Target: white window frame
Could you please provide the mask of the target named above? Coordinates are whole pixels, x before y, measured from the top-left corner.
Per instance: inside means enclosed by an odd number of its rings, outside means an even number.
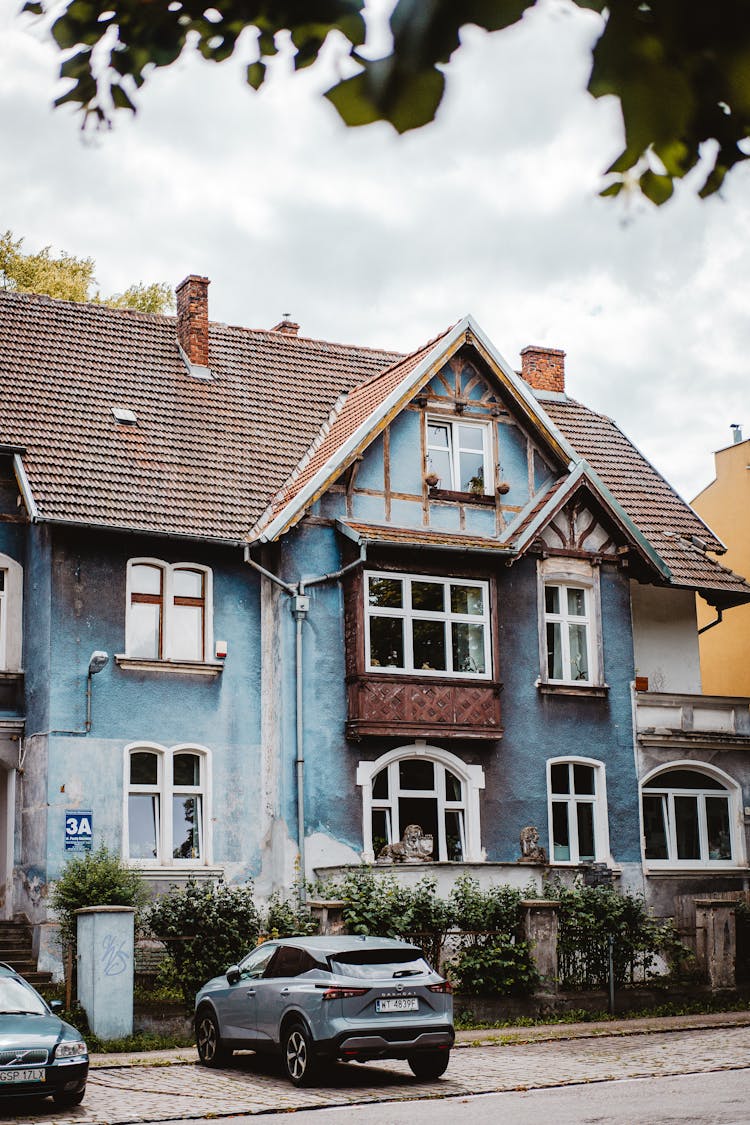
[[[489,582],[484,580],[466,579],[459,576],[448,577],[397,572],[366,570],[364,577],[365,664],[367,672],[394,675],[418,675],[432,678],[477,679],[491,680],[492,676],[492,649],[490,591]],[[456,613],[449,608],[443,611],[416,610],[412,608],[411,582],[431,582],[444,587],[444,605],[450,607],[450,586],[466,586],[483,590],[483,611],[482,615]],[[403,620],[404,667],[371,665],[370,634],[370,617],[389,617]],[[414,667],[413,642],[413,624],[415,620],[443,621],[447,669],[423,669]],[[453,656],[451,626],[455,622],[483,626],[485,672],[452,670]],[[399,608],[369,606],[369,582],[370,578],[402,581],[403,606]]]
[[[168,747],[152,742],[134,742],[125,747],[124,760],[122,856],[129,865],[146,869],[196,869],[210,866],[212,861],[212,820],[211,816],[212,798],[212,754],[207,747],[191,743],[183,743]],[[157,856],[152,859],[130,857],[129,824],[129,795],[141,793],[159,795],[159,809],[157,831]],[[180,859],[173,857],[172,797],[183,793],[201,797],[201,811],[199,834],[201,855],[197,858]],[[194,754],[200,758],[200,785],[186,787],[173,785],[173,761],[175,756],[182,753]],[[130,767],[131,755],[139,752],[157,755],[157,785],[130,785]]]
[[[401,795],[398,778],[399,763],[403,760],[416,758],[431,761],[435,767],[435,789],[427,791],[408,791],[408,797],[431,797],[438,800],[439,839],[435,841],[437,854],[432,861],[447,862],[447,852],[444,827],[444,811],[463,810],[463,862],[484,862],[485,854],[481,846],[479,793],[486,786],[482,766],[466,763],[450,752],[422,741],[417,741],[388,751],[374,761],[359,761],[356,780],[362,791],[363,813],[363,861],[371,863],[375,861],[372,833],[372,809],[385,809],[390,843],[399,842],[405,825],[399,825],[399,834],[395,835],[398,818],[398,801]],[[462,801],[449,803],[445,797],[445,768],[454,774],[462,783]],[[389,793],[387,798],[373,798],[373,784],[377,775],[384,769],[388,770]]]
[[[20,672],[22,668],[23,610],[23,569],[19,563],[8,555],[0,554],[0,569],[4,577],[3,588],[0,592],[0,671],[13,672]]]
[[[204,663],[211,660],[214,652],[213,639],[213,594],[211,569],[204,565],[186,561],[168,563],[159,559],[147,557],[139,557],[128,560],[126,588],[126,633],[125,656],[132,657],[131,624],[133,585],[132,580],[133,568],[140,565],[154,567],[162,572],[161,630],[161,652],[156,656],[132,658],[137,659],[185,663]],[[174,573],[185,570],[201,573],[203,577],[203,650],[201,659],[196,661],[174,655],[173,617],[174,613]]]
[[[451,480],[448,484],[441,479],[440,485],[443,489],[468,493],[461,488],[460,455],[463,452],[477,453],[477,450],[462,450],[458,439],[459,427],[468,426],[480,430],[482,438],[483,476],[483,492],[479,495],[494,495],[494,479],[490,423],[485,421],[436,414],[425,417],[425,442],[426,472],[432,472],[430,454],[433,449],[445,452],[445,447],[434,447],[429,444],[429,428],[432,424],[448,427],[448,448],[451,472]]]
[[[593,808],[594,846],[595,852],[593,862],[600,863],[610,861],[608,822],[608,808],[606,786],[606,771],[604,763],[596,759],[579,756],[561,756],[546,760],[547,779],[549,862],[555,866],[578,866],[581,862],[588,863],[592,860],[580,860],[576,806],[580,804],[590,804]],[[555,859],[554,851],[553,804],[563,804],[567,806],[570,860]],[[573,765],[587,766],[594,769],[594,794],[577,794],[572,791]],[[568,765],[572,789],[566,794],[552,792],[552,768],[556,765]]]
[[[741,788],[737,782],[722,770],[707,763],[690,760],[681,760],[660,765],[645,775],[640,782],[639,812],[641,820],[641,838],[643,862],[645,870],[726,870],[746,866]],[[699,859],[677,859],[676,824],[674,813],[674,796],[689,796],[697,799],[698,821],[701,855]],[[643,813],[643,795],[658,796],[667,796],[667,840],[668,858],[664,860],[646,858],[646,843]],[[707,858],[708,845],[705,798],[725,796],[728,803],[730,842],[732,858],[728,860],[714,860]],[[647,788],[648,783],[659,776],[674,770],[685,770],[714,779],[723,786],[723,790],[704,788],[685,789],[666,787]]]
[[[604,686],[601,614],[601,598],[599,576],[599,569],[581,560],[561,560],[557,558],[548,558],[539,562],[537,576],[538,588],[540,674],[540,683],[570,687],[587,687]],[[575,679],[564,674],[561,679],[550,677],[548,669],[547,623],[560,623],[563,655],[563,673],[569,668],[569,635],[567,629],[568,624],[585,624],[586,636],[589,676],[585,679]],[[585,618],[569,616],[563,606],[560,614],[548,614],[546,607],[546,587],[557,587],[561,589],[561,604],[564,600],[562,593],[569,588],[584,589],[586,608]]]

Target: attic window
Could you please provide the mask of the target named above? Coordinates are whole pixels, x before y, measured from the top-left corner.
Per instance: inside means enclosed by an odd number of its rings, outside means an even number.
[[[137,417],[134,411],[127,408],[117,407],[112,407],[112,414],[117,422],[128,425],[137,425]]]

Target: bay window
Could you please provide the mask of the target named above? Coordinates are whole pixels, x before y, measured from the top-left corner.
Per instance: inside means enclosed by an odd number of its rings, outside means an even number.
[[[489,590],[486,582],[384,573],[368,573],[365,579],[365,621],[367,668],[370,672],[412,673],[424,675],[491,677]]]

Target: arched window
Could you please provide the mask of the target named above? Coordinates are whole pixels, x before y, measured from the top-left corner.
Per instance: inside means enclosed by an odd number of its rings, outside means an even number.
[[[547,764],[550,855],[551,862],[576,864],[607,861],[609,853],[605,772],[603,763],[587,758],[550,759]]]
[[[125,855],[131,860],[148,865],[167,866],[184,863],[203,865],[209,861],[207,834],[208,817],[209,755],[204,749],[182,746],[167,749],[153,745],[129,747],[125,759],[127,804],[125,820]]]
[[[210,659],[212,648],[212,624],[211,571],[207,568],[190,563],[169,564],[153,559],[132,559],[128,565],[126,652],[128,656],[156,660],[161,659],[203,661]]]
[[[433,837],[433,860],[446,862],[481,861],[479,818],[479,792],[484,786],[484,775],[480,766],[468,765],[454,755],[439,748],[418,743],[390,751],[374,762],[360,762],[356,778],[363,792],[363,831],[365,860],[373,861],[384,846],[399,841],[408,825],[418,824],[425,834]]]
[[[714,768],[696,767],[689,763],[674,763],[668,768],[651,774],[643,781],[641,789],[645,861],[650,866],[735,866],[738,862],[739,836],[736,829],[737,813],[737,786],[730,778]]]

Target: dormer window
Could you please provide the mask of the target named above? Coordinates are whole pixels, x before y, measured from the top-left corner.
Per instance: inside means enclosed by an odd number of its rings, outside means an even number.
[[[493,493],[493,475],[491,469],[490,444],[490,432],[487,424],[460,420],[427,418],[427,471],[439,477],[439,487],[452,491],[482,495]]]

